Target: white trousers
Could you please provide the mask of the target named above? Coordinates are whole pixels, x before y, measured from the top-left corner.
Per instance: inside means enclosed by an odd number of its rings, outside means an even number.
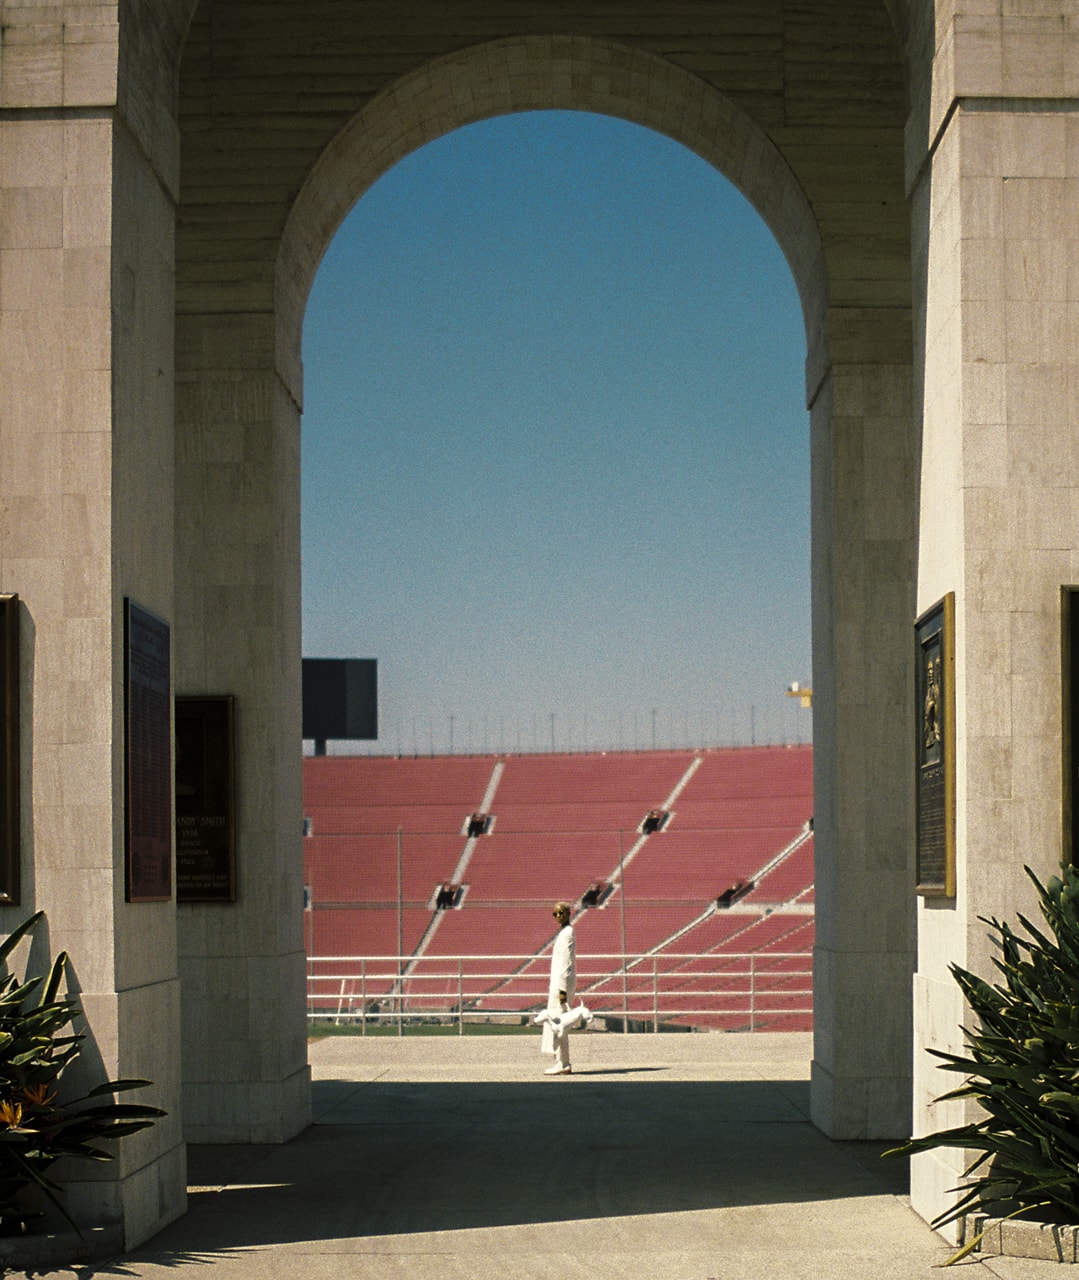
[[[548,1021],[544,1022],[541,1043],[541,1052],[554,1055],[559,1066],[570,1066],[568,1041],[569,1037],[568,1031],[562,1031],[553,1024],[551,1020],[568,1011],[569,1005],[559,1001],[557,994],[549,996],[547,1009]]]

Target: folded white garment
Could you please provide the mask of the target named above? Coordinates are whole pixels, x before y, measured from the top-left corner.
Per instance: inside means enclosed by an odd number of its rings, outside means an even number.
[[[557,1015],[553,1015],[546,1009],[536,1014],[533,1022],[538,1025],[549,1023],[554,1034],[559,1035],[584,1025],[590,1025],[595,1017],[585,1005],[579,1004],[574,1008]]]

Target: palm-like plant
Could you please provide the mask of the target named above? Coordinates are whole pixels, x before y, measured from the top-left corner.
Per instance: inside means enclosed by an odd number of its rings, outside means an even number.
[[[69,1030],[80,1010],[75,1001],[58,997],[67,962],[66,952],[58,955],[46,977],[19,979],[12,974],[0,979],[0,1235],[22,1234],[42,1213],[33,1205],[33,1188],[51,1202],[75,1229],[79,1229],[59,1198],[60,1188],[46,1176],[51,1166],[62,1157],[109,1161],[114,1153],[99,1144],[144,1129],[165,1113],[154,1106],[113,1102],[114,1095],[150,1083],[142,1080],[121,1080],[104,1083],[78,1099],[60,1101],[59,1081],[62,1073],[78,1056],[83,1035]],[[45,913],[39,912],[29,918],[0,945],[0,964],[5,964],[20,940],[32,931]]]
[[[981,1105],[981,1117],[964,1125],[917,1138],[887,1154],[904,1155],[939,1147],[967,1149],[980,1153],[966,1169],[958,1203],[935,1218],[933,1227],[945,1226],[975,1207],[1006,1200],[1058,1222],[1079,1224],[1079,874],[1070,866],[1043,886],[1028,866],[1051,937],[1019,915],[1026,937],[1019,936],[1005,923],[984,917],[1000,953],[993,960],[1004,981],[993,985],[955,965],[949,966],[979,1024],[976,1030],[962,1028],[969,1057],[930,1049],[945,1070],[968,1076],[964,1083],[938,1100],[974,1099]]]

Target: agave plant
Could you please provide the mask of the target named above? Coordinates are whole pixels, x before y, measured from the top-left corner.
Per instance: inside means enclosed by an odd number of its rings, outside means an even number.
[[[1009,1200],[1021,1210],[1036,1210],[1045,1220],[1079,1224],[1079,874],[1070,866],[1043,885],[1028,867],[1051,938],[1023,916],[1017,917],[1028,937],[1018,936],[1006,923],[982,917],[993,932],[999,953],[993,960],[1004,981],[993,985],[955,965],[949,966],[979,1024],[976,1030],[962,1028],[969,1057],[930,1049],[944,1070],[968,1075],[965,1083],[938,1099],[975,1099],[982,1108],[978,1120],[918,1138],[887,1154],[904,1155],[939,1147],[967,1149],[980,1153],[966,1169],[958,1203],[934,1219],[933,1227],[942,1227],[978,1206]]]
[[[59,1158],[110,1160],[114,1153],[100,1143],[144,1129],[165,1113],[156,1107],[112,1101],[117,1094],[149,1084],[142,1080],[119,1080],[105,1083],[76,1099],[62,1098],[60,1075],[78,1056],[83,1035],[70,1029],[80,1010],[74,1000],[58,998],[67,963],[66,953],[59,954],[46,977],[19,979],[12,974],[0,979],[0,1235],[22,1234],[43,1214],[34,1204],[35,1192],[49,1200],[72,1226],[79,1229],[60,1199],[60,1189],[46,1174]],[[0,945],[0,964],[5,965],[19,941],[32,931],[45,913],[39,912],[29,918]]]

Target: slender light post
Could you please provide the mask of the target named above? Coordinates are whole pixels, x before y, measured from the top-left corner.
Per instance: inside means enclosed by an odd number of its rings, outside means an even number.
[[[629,1027],[628,996],[628,982],[626,942],[625,895],[623,833],[621,827],[618,832],[619,842],[619,876],[620,898],[621,935],[623,1000],[624,1018],[623,1034],[628,1034]]]

